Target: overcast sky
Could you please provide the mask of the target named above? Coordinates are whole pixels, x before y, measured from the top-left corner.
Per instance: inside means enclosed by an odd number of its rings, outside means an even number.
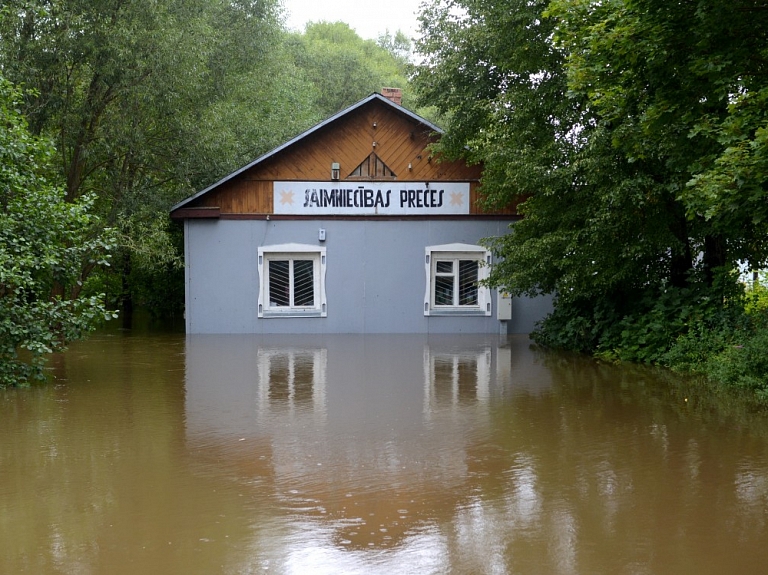
[[[363,0],[282,0],[285,8],[287,26],[291,29],[302,31],[307,22],[324,20],[332,22],[339,21],[346,22],[364,39],[375,39],[387,30],[391,33],[401,30],[411,39],[415,36],[417,28],[416,12],[422,0],[386,0],[375,2],[368,2]]]

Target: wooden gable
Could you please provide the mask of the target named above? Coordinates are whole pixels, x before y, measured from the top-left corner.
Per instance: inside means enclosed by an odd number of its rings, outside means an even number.
[[[360,105],[350,108],[243,169],[175,207],[171,217],[182,218],[200,214],[241,216],[271,214],[273,210],[273,182],[278,181],[330,181],[332,164],[339,164],[341,182],[381,181],[470,182],[471,215],[483,213],[476,205],[478,187],[482,170],[481,166],[468,166],[462,161],[440,162],[433,158],[427,147],[438,137],[433,126],[375,94]],[[514,209],[494,213],[514,214]]]

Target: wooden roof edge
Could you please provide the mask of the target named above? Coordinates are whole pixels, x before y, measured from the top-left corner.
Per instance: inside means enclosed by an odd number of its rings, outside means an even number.
[[[398,112],[407,116],[421,124],[425,125],[433,131],[440,134],[445,133],[442,129],[420,116],[387,98],[378,92],[374,93],[317,124],[288,141],[257,158],[250,163],[233,172],[211,185],[176,204],[170,209],[172,213],[246,171],[272,157],[287,148],[316,132],[340,118],[375,100],[382,102],[390,106]]]
[[[180,207],[178,208],[173,208],[170,213],[170,217],[173,219],[189,219],[210,218],[215,219],[221,217],[220,207],[187,207],[189,208]]]

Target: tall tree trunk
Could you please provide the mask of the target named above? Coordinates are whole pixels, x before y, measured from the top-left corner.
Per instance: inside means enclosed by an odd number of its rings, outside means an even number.
[[[674,204],[670,205],[670,210],[675,214],[672,231],[675,237],[681,244],[675,248],[673,245],[670,264],[670,279],[671,285],[677,288],[682,288],[687,286],[693,265],[693,261],[688,233],[688,227],[686,219],[679,204]]]
[[[726,256],[725,241],[722,235],[706,235],[704,241],[704,246],[703,261],[705,282],[708,287],[712,287],[714,283],[714,269],[722,267],[726,264]]]

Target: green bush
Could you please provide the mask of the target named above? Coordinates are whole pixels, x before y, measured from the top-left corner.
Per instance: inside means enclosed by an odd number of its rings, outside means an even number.
[[[726,385],[751,390],[761,399],[768,400],[768,328],[762,326],[742,339],[743,343],[733,343],[727,346],[719,353],[712,356],[705,364],[705,373],[709,378]]]
[[[701,334],[715,338],[706,346],[717,347],[716,333],[733,331],[745,322],[740,289],[732,289],[726,298],[722,288],[715,289],[695,284],[686,288],[669,288],[659,291],[651,289],[582,301],[559,301],[554,311],[541,325],[533,338],[541,345],[591,353],[603,359],[614,361],[627,361],[666,365],[669,360],[666,356],[675,345],[681,346],[677,353],[692,353]],[[684,346],[692,349],[683,352]]]
[[[571,300],[559,303],[534,335],[535,342],[546,346],[590,353],[603,360],[637,362],[664,366],[678,372],[704,375],[711,381],[724,386],[749,390],[762,400],[768,401],[768,288],[749,286],[745,294],[743,285],[733,282],[725,289],[710,288],[695,284],[687,288],[669,288],[658,294],[651,291],[589,301]]]
[[[702,373],[706,371],[705,367],[710,359],[727,348],[733,338],[733,331],[725,329],[714,329],[702,323],[698,323],[690,327],[688,332],[679,336],[666,352],[662,354],[659,363],[679,372]]]
[[[757,284],[748,284],[745,297],[745,313],[756,318],[763,317],[768,320],[768,287],[764,284],[768,278],[768,274],[762,272],[762,282]]]

